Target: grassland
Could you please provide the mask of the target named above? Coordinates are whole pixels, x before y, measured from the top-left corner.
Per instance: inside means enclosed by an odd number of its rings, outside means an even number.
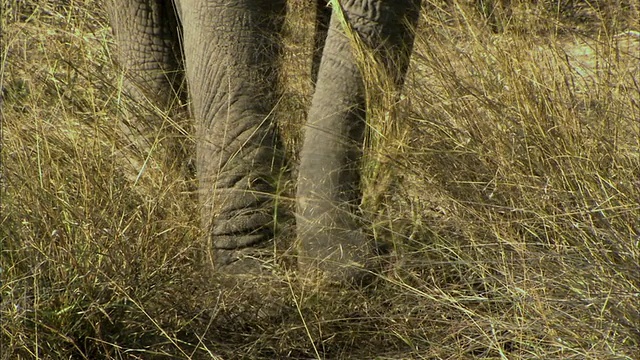
[[[371,102],[369,147],[363,167],[363,221],[371,235],[394,246],[388,262],[373,285],[363,289],[339,288],[298,279],[288,264],[291,252],[280,248],[273,276],[233,283],[213,273],[200,237],[191,180],[161,158],[165,148],[142,154],[121,136],[122,123],[144,113],[162,117],[188,150],[192,144],[185,115],[173,117],[131,102],[122,91],[122,71],[117,66],[111,34],[101,1],[2,1],[0,83],[2,90],[0,261],[0,359],[233,359],[317,358],[340,359],[636,359],[640,357],[640,43],[640,7],[632,0],[538,1],[512,0],[509,9],[480,10],[469,1],[428,1],[420,21],[415,50],[404,91]],[[311,12],[306,2],[293,1],[286,29],[281,101],[276,109],[292,163],[296,162],[301,130],[310,98]],[[291,183],[285,183],[281,201],[291,204]],[[131,174],[131,168],[142,164],[146,171]]]

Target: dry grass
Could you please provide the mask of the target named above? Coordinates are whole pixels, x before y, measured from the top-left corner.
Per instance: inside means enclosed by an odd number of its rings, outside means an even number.
[[[363,208],[371,233],[395,246],[388,266],[371,288],[341,289],[296,281],[290,271],[278,268],[273,278],[238,281],[213,276],[198,237],[198,223],[189,184],[160,160],[158,153],[141,154],[122,144],[119,122],[141,111],[122,94],[110,33],[99,1],[3,1],[0,83],[2,87],[2,192],[0,274],[0,359],[33,358],[383,358],[635,359],[640,348],[640,74],[639,39],[615,34],[638,29],[639,10],[635,1],[513,1],[508,11],[480,12],[471,4],[457,0],[427,3],[403,96],[387,96],[370,109],[371,139],[378,146],[366,155]],[[288,26],[282,99],[278,111],[294,163],[310,91],[308,76],[310,14],[305,6],[295,2]],[[151,164],[137,182],[127,175],[128,162]]]

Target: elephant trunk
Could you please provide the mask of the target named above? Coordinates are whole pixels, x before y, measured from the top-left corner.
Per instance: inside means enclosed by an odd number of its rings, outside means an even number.
[[[361,231],[356,210],[360,201],[360,164],[365,126],[365,84],[361,70],[367,66],[382,66],[398,87],[402,84],[413,42],[413,27],[416,23],[420,4],[420,0],[355,1],[340,1],[342,11],[352,31],[369,52],[375,52],[374,57],[379,60],[379,64],[365,64],[363,59],[356,55],[354,38],[346,35],[341,12],[334,9],[318,74],[318,79],[305,131],[305,139],[301,154],[297,196],[297,226],[300,249],[299,263],[304,267],[316,269],[338,279],[360,281],[362,276],[366,274],[376,249],[372,241]]]

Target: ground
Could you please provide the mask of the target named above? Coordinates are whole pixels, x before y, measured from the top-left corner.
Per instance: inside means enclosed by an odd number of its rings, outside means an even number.
[[[143,155],[120,133],[122,121],[151,113],[161,117],[186,148],[192,146],[187,111],[174,118],[128,99],[121,89],[122,73],[114,56],[115,47],[101,1],[3,1],[1,62],[2,120],[0,251],[0,359],[33,358],[131,358],[456,359],[460,358],[547,359],[635,359],[640,345],[640,130],[639,7],[634,1],[511,1],[511,9],[489,17],[469,1],[430,1],[425,4],[405,88],[401,94],[390,92],[373,70],[367,80],[369,99],[367,150],[363,165],[363,224],[370,235],[389,244],[392,250],[374,284],[365,288],[340,287],[299,277],[295,271],[292,250],[284,245],[274,248],[273,277],[226,278],[214,273],[200,239],[187,158],[181,167],[170,166],[161,157],[169,150],[159,147]],[[293,0],[286,29],[280,101],[276,110],[294,169],[311,88],[309,77],[312,16],[308,3]],[[293,182],[281,183],[281,203],[290,205]]]

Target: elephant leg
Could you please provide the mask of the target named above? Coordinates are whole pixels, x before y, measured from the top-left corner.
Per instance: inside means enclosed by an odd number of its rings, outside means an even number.
[[[375,254],[375,245],[360,229],[356,211],[361,199],[359,162],[361,158],[365,125],[365,85],[359,68],[368,64],[359,64],[354,54],[353,44],[345,34],[339,12],[334,9],[319,70],[317,83],[306,127],[299,172],[297,196],[297,226],[301,267],[320,271],[331,278],[341,281],[362,281]],[[375,51],[379,61],[398,86],[402,85],[413,43],[413,28],[417,20],[420,4],[419,0],[390,0],[348,1],[340,1],[349,25],[370,51]]]
[[[183,78],[181,61],[182,57],[178,40],[179,34],[179,25],[173,5],[170,0],[150,0],[146,1],[108,1],[108,10],[114,35],[118,46],[118,57],[122,68],[126,71],[123,85],[125,93],[144,109],[156,108],[165,112],[170,110],[177,102]],[[123,130],[129,140],[145,154],[149,151],[162,126],[163,119],[159,116],[149,115],[153,112],[148,110],[146,115],[131,119]],[[174,144],[165,144],[172,148]],[[169,157],[177,154],[165,154]]]
[[[259,263],[251,258],[260,254],[260,248],[265,248],[273,237],[273,227],[276,219],[274,193],[283,160],[283,151],[271,113],[275,105],[276,62],[280,49],[279,33],[284,19],[285,7],[284,1],[245,0],[207,1],[184,0],[180,5],[183,26],[186,73],[196,130],[196,163],[202,228],[212,251],[214,266],[228,272],[253,272]]]

